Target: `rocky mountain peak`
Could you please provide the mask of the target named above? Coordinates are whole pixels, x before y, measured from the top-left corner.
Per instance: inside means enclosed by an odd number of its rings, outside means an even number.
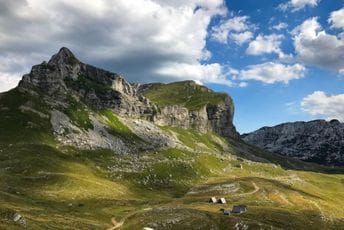
[[[51,59],[49,60],[48,64],[51,65],[65,65],[63,64],[71,65],[80,63],[80,62],[75,56],[68,48],[64,47],[62,47],[57,54],[53,55]]]
[[[333,165],[344,165],[344,123],[341,123],[337,120],[326,121],[324,120],[314,120],[307,122],[293,122],[281,124],[273,127],[264,127],[251,133],[242,135],[242,138],[247,142],[273,152],[285,155],[307,161],[311,161],[322,164]]]

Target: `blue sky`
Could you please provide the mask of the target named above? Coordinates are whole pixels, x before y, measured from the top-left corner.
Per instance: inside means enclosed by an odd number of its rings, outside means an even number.
[[[344,30],[336,28],[332,28],[328,22],[331,12],[343,8],[343,1],[321,1],[315,6],[306,6],[294,12],[292,8],[285,11],[278,10],[279,5],[288,1],[263,1],[247,0],[245,1],[226,1],[227,6],[231,13],[230,18],[245,16],[249,17],[248,21],[256,26],[253,30],[254,36],[261,34],[268,35],[273,34],[284,35],[280,47],[284,53],[293,55],[292,60],[284,61],[279,60],[278,55],[271,53],[253,56],[246,53],[249,42],[242,45],[237,45],[229,38],[225,44],[218,43],[209,37],[206,45],[213,55],[210,61],[215,61],[239,70],[244,68],[249,65],[254,65],[272,61],[272,62],[291,63],[301,63],[306,69],[304,75],[301,79],[291,80],[287,83],[281,82],[277,82],[273,84],[269,84],[259,81],[247,81],[247,86],[243,88],[235,87],[228,87],[223,85],[213,84],[208,84],[209,87],[217,91],[224,91],[229,93],[234,99],[236,107],[235,120],[235,124],[240,132],[248,132],[259,128],[263,126],[271,126],[279,123],[292,121],[307,120],[322,118],[332,118],[343,119],[339,114],[313,113],[302,110],[301,103],[304,98],[316,91],[322,91],[329,95],[339,95],[344,93],[344,75],[339,74],[336,69],[328,68],[312,63],[304,62],[299,58],[295,50],[292,31],[306,20],[315,17],[327,33],[338,36]],[[278,30],[271,28],[280,23],[285,23],[288,27],[285,29]],[[214,19],[214,25],[219,23],[218,19]],[[344,103],[335,106],[344,107]],[[340,113],[344,110],[339,108]],[[317,51],[321,53],[322,49]]]
[[[235,116],[235,125],[240,132],[249,132],[261,127],[290,121],[320,119],[338,119],[344,122],[344,0],[115,0],[95,0],[91,1],[75,0],[14,0],[0,2],[0,92],[6,91],[16,86],[22,75],[30,71],[31,66],[47,60],[63,46],[70,48],[81,61],[121,74],[128,81],[141,83],[192,80],[208,86],[214,90],[228,92],[234,99],[236,109]]]

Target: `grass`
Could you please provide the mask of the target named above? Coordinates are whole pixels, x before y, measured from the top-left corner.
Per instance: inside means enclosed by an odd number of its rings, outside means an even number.
[[[31,143],[54,142],[54,138],[51,131],[52,130],[49,118],[49,114],[46,107],[39,97],[31,95],[27,93],[20,92],[17,88],[1,95],[0,102],[0,143],[13,143],[26,142]],[[40,117],[37,113],[30,111],[21,112],[20,106],[24,105],[29,102],[31,107],[32,107],[37,111],[45,114],[47,118]]]
[[[76,99],[69,95],[68,94],[67,100],[69,105],[68,108],[64,111],[75,125],[86,130],[91,129],[93,129],[93,125],[89,117],[89,111],[82,103],[77,101]]]
[[[181,128],[166,126],[159,127],[163,130],[173,134],[173,133],[177,135],[178,139],[183,142],[183,144],[196,151],[212,151],[216,150],[219,151],[223,151],[224,149],[223,143],[225,143],[225,139],[213,133],[208,133],[204,134],[197,131],[198,130],[188,129],[188,130]]]
[[[130,229],[155,223],[161,226],[169,219],[182,218],[176,225],[165,224],[165,229],[181,229],[188,225],[192,230],[195,224],[201,221],[206,229],[210,226],[216,226],[221,230],[242,221],[252,226],[259,226],[301,229],[305,226],[311,226],[315,229],[335,229],[341,226],[340,218],[344,215],[342,208],[343,184],[344,176],[288,170],[269,164],[238,160],[217,154],[192,152],[178,149],[168,149],[140,156],[129,156],[117,155],[108,150],[82,151],[69,147],[59,149],[46,145],[1,145],[0,176],[1,180],[0,210],[6,213],[18,212],[27,219],[30,227],[35,229],[50,228],[60,228],[65,225],[67,229],[77,229],[84,228],[103,229],[110,226],[110,219],[114,217],[119,220],[126,216],[139,211],[125,221],[123,229]],[[242,203],[248,205],[249,210],[246,214],[229,217],[221,215],[218,209]],[[205,201],[213,195],[226,197],[228,205],[211,205]],[[234,192],[227,193],[220,186],[232,184],[240,188]],[[6,218],[0,218],[0,229],[11,225]],[[320,209],[311,202],[317,203],[330,221],[322,221]],[[242,169],[234,166],[242,163]],[[190,190],[198,193],[189,194]],[[154,208],[150,212],[147,208]]]
[[[115,113],[108,109],[107,110],[103,110],[99,111],[99,113],[100,115],[105,117],[106,119],[106,124],[107,124],[109,128],[108,129],[109,133],[116,136],[119,136],[128,141],[133,142],[142,141],[139,137],[130,130],[126,125],[121,122]]]
[[[267,153],[239,141],[227,141],[211,133],[201,134],[195,131],[168,127],[160,128],[177,136],[186,148],[173,148],[157,149],[151,152],[128,155],[118,155],[109,150],[81,150],[71,147],[57,145],[52,136],[49,118],[42,118],[36,112],[19,110],[19,106],[30,101],[33,108],[42,113],[48,114],[47,109],[37,97],[14,90],[0,96],[0,229],[21,229],[12,219],[14,213],[19,213],[27,220],[29,229],[103,229],[111,227],[111,218],[124,221],[123,229],[138,229],[149,226],[161,229],[231,229],[239,223],[249,225],[249,229],[328,229],[342,229],[344,225],[344,199],[344,175],[339,168],[331,169]],[[137,137],[108,109],[99,113],[106,121],[112,132],[129,142],[135,142]],[[240,215],[225,216],[220,213],[219,208],[228,209],[237,204],[248,204],[248,212]],[[79,114],[80,110],[77,105],[71,110],[79,112],[73,119],[76,124],[83,125],[88,116]],[[206,203],[210,196],[225,197],[228,203],[224,205]],[[35,125],[27,126],[30,121]]]
[[[144,92],[144,96],[148,98],[159,106],[183,105],[191,111],[198,110],[207,105],[216,105],[224,102],[226,98],[230,98],[227,94],[223,93],[217,93],[208,91],[205,87],[198,85],[191,81],[186,81],[182,82],[177,82],[168,84],[164,84],[154,85],[145,91]]]

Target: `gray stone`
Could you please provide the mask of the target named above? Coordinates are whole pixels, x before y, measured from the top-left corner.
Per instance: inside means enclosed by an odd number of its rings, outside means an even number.
[[[322,164],[344,166],[344,123],[341,123],[337,120],[333,120],[328,122],[324,120],[315,120],[308,122],[302,122],[286,123],[271,127],[264,127],[251,133],[242,135],[243,140],[247,142],[272,152],[277,153],[307,161],[311,161]]]

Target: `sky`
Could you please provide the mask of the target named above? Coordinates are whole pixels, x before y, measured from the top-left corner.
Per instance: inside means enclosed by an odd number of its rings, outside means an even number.
[[[263,126],[270,126],[285,122],[319,119],[337,119],[344,122],[344,0],[169,0],[95,0],[91,1],[73,0],[0,0],[0,92],[6,91],[16,86],[22,75],[30,71],[31,66],[48,59],[62,47],[68,47],[82,61],[120,74],[130,82],[168,82],[186,80],[193,80],[216,91],[226,92],[233,97],[235,104],[235,113],[234,122],[239,132],[243,133],[252,131]]]

